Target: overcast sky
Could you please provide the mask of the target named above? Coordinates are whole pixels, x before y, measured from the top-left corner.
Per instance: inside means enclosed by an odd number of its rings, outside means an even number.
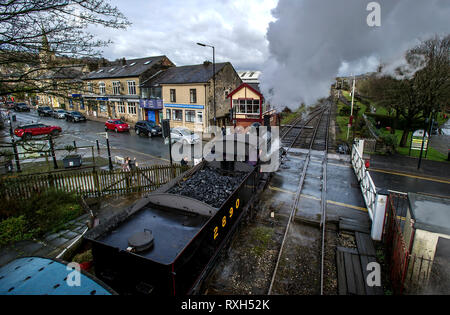
[[[274,20],[270,11],[277,6],[278,0],[128,0],[110,0],[112,4],[117,6],[121,12],[125,14],[133,25],[124,31],[97,29],[93,31],[101,37],[107,37],[115,42],[104,50],[104,56],[111,60],[124,57],[128,59],[159,55],[167,55],[176,65],[184,65],[200,63],[206,60],[212,60],[212,49],[196,45],[197,41],[216,46],[216,62],[230,61],[237,70],[261,69],[268,54],[268,43],[266,39],[266,34],[269,22]]]

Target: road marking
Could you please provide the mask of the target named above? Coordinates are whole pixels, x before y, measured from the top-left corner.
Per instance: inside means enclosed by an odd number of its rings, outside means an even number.
[[[368,212],[367,208],[352,205],[339,202],[330,200],[327,200],[327,204],[332,204],[347,208],[348,208],[365,212]],[[269,185],[269,189],[272,190],[295,195],[297,193]],[[321,201],[321,199],[313,196],[302,194],[301,197],[318,201]]]
[[[353,209],[365,212],[368,212],[367,208],[351,205],[334,201],[328,200],[327,199],[327,203],[337,205],[339,206]]]
[[[352,166],[350,165],[346,165],[331,163],[326,164],[329,165],[345,168],[352,168]]]
[[[443,180],[427,177],[409,174],[405,173],[390,171],[383,170],[374,168],[370,168],[369,171],[370,172],[371,171],[389,174],[400,176],[407,177],[424,180],[442,183],[446,184],[450,184],[450,181]]]

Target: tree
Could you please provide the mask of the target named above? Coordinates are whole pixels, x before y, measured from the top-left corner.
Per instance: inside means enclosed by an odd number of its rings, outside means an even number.
[[[0,0],[0,96],[16,93],[45,93],[57,95],[65,94],[64,89],[70,86],[57,86],[53,80],[42,80],[43,76],[59,71],[68,65],[80,63],[80,58],[91,60],[100,56],[100,49],[110,44],[109,40],[96,39],[87,29],[91,26],[101,26],[106,28],[123,29],[130,25],[127,19],[117,8],[102,0]]]
[[[404,148],[407,144],[408,133],[414,128],[418,121],[426,121],[432,112],[437,112],[448,106],[450,93],[450,35],[443,37],[435,37],[423,42],[406,53],[405,57],[407,64],[396,69],[394,75],[390,75],[382,74],[383,69],[369,80],[365,92],[375,101],[380,105],[395,113],[396,117],[393,124],[397,124],[400,118],[404,118],[405,124],[400,145]]]

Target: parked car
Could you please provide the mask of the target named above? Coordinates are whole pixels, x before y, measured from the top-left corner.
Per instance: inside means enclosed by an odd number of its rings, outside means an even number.
[[[148,121],[138,121],[135,126],[135,131],[137,135],[145,135],[151,137],[153,136],[162,135],[162,128],[154,122]]]
[[[15,103],[10,101],[9,101],[5,103],[5,108],[10,109],[14,109],[15,105]]]
[[[59,119],[64,119],[66,116],[67,111],[63,109],[56,109],[58,110],[53,110],[52,115],[52,117]]]
[[[37,111],[39,116],[52,116],[53,112],[52,108],[51,108],[48,106],[40,106],[42,107],[38,107]]]
[[[122,121],[119,119],[111,119],[113,120],[108,120],[105,124],[105,131],[112,130],[113,130],[116,132],[128,132],[130,128],[130,126],[126,123]]]
[[[14,107],[14,111],[19,112],[19,111],[22,112],[26,112],[24,111],[29,112],[30,110],[30,109],[26,103],[16,103]]]
[[[79,112],[77,111],[71,111],[66,113],[65,117],[67,121],[76,122],[85,122],[87,121],[86,117]]]
[[[17,127],[14,131],[14,134],[17,136],[27,140],[31,138],[32,136],[45,135],[51,134],[52,136],[56,136],[60,134],[62,131],[61,127],[57,126],[50,126],[43,124],[31,124],[29,125],[25,125]]]
[[[200,142],[200,137],[196,134],[195,134],[190,130],[186,128],[181,127],[171,128],[171,137],[172,141],[180,141],[184,144],[196,144]]]

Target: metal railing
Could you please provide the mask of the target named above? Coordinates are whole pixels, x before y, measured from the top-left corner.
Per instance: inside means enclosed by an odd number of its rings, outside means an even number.
[[[77,172],[51,173],[35,175],[6,176],[1,178],[0,185],[0,197],[8,200],[15,199],[25,199],[36,193],[41,193],[53,189],[75,193],[81,196],[97,197],[107,195],[123,195],[135,193],[145,193],[155,190],[181,174],[189,168],[179,165],[155,165],[149,167],[136,169],[131,171],[117,170],[112,171],[100,170]]]
[[[361,188],[362,193],[367,207],[370,218],[373,220],[376,209],[377,192],[376,187],[365,165],[365,161],[358,150],[357,146],[354,144],[352,151],[351,159],[354,170]]]

